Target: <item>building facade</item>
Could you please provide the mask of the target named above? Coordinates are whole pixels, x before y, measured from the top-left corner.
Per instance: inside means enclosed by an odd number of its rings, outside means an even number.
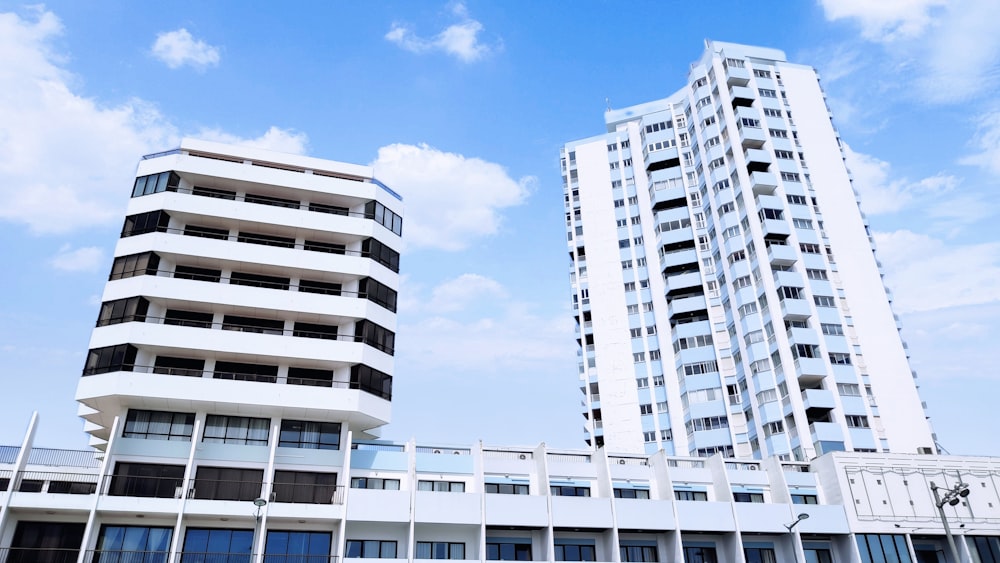
[[[561,153],[574,313],[577,323],[586,438],[588,444],[624,451],[651,453],[663,449],[671,454],[807,460],[836,450],[933,454],[935,443],[882,276],[871,237],[817,73],[810,67],[787,62],[779,50],[708,41],[703,57],[691,66],[686,86],[665,99],[606,112],[607,133],[566,144]]]
[[[216,443],[204,430],[174,428],[172,439],[119,431],[110,436],[105,457],[95,457],[95,452],[32,448],[33,421],[22,447],[0,447],[0,562],[225,563],[325,563],[376,558],[394,563],[447,559],[473,561],[498,560],[725,563],[919,563],[1000,563],[1000,459],[836,452],[803,462],[668,456],[663,450],[652,455],[608,453],[606,449],[566,451],[537,447],[447,446],[355,440],[351,430],[338,435],[327,450],[290,446],[284,433],[268,436],[266,444]],[[957,561],[951,554],[930,486],[952,489],[961,483],[970,493],[945,510],[956,539]],[[142,473],[121,470],[123,464],[150,468]],[[218,467],[230,468],[227,480],[219,480]]]

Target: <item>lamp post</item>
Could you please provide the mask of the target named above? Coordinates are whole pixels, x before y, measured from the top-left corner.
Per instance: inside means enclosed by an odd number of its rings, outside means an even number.
[[[790,534],[792,533],[794,528],[802,521],[809,518],[810,515],[807,513],[801,513],[797,515],[796,520],[791,523],[784,525]],[[798,559],[798,552],[796,543],[794,535],[792,536],[793,546],[793,558],[797,563]]]
[[[268,504],[266,499],[259,497],[253,501],[254,506],[256,507],[255,522],[251,551],[257,550],[258,539],[260,534],[261,512],[262,508]],[[256,559],[258,558],[251,555],[252,558]]]
[[[950,489],[944,489],[939,487],[932,481],[930,487],[935,499],[935,503],[938,509],[951,551],[953,559],[955,563],[960,563],[960,559],[958,549],[951,531],[944,508],[945,503],[951,506],[959,505],[961,499],[968,496],[970,492],[968,483],[960,482]],[[938,490],[945,491],[943,495]]]

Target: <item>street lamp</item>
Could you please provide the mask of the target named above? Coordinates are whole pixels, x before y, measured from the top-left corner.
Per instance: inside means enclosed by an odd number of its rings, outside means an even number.
[[[253,532],[253,541],[251,549],[251,552],[257,550],[257,546],[260,534],[261,514],[262,508],[268,504],[266,499],[259,497],[253,500],[253,503],[256,508],[254,531]]]
[[[796,518],[796,520],[788,524],[784,524],[789,533],[792,533],[793,529],[802,521],[809,518],[810,515],[807,513],[799,513]],[[798,561],[798,551],[794,535],[792,536],[792,540],[793,560],[797,563]]]
[[[966,497],[970,494],[969,485],[961,481],[955,485],[950,489],[946,489],[939,487],[932,481],[930,487],[935,498],[935,503],[938,509],[942,522],[955,563],[960,563],[959,553],[944,510],[944,505],[957,506],[961,501],[961,499]],[[945,491],[942,496],[939,490]]]
[[[799,513],[795,521],[789,524],[784,525],[788,530],[790,532],[802,521],[809,518],[811,516],[807,513]]]

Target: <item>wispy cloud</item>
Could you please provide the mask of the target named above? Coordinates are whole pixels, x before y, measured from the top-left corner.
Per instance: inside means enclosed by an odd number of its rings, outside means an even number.
[[[929,311],[960,306],[994,304],[1000,301],[1000,243],[950,244],[930,236],[903,229],[888,233],[875,233],[879,256],[885,271],[887,284],[893,291],[895,297],[894,308],[901,313]]]
[[[490,45],[483,43],[479,36],[484,29],[483,24],[469,16],[467,8],[461,3],[457,3],[451,11],[460,21],[447,27],[432,38],[419,37],[408,24],[394,22],[384,38],[406,50],[417,54],[438,51],[443,52],[467,63],[474,62],[502,48],[502,43],[498,41]]]
[[[936,196],[953,190],[960,184],[960,179],[951,175],[939,174],[914,181],[905,178],[891,179],[891,167],[890,163],[869,155],[858,153],[845,144],[846,161],[854,179],[854,185],[861,195],[862,207],[865,212],[872,214],[894,213],[901,210],[922,199]]]
[[[917,37],[922,34],[933,21],[932,10],[947,5],[947,0],[819,0],[828,20],[850,19],[855,20],[860,26],[864,37],[872,41],[887,42]]]
[[[273,126],[260,136],[255,138],[245,138],[217,129],[202,129],[195,136],[200,139],[238,145],[248,146],[292,154],[306,154],[308,146],[308,137],[305,133]]]
[[[181,136],[178,128],[151,103],[136,98],[112,107],[74,91],[79,79],[64,68],[66,57],[53,47],[64,29],[56,14],[36,8],[21,14],[0,13],[0,84],[4,84],[4,99],[0,106],[0,196],[4,203],[0,208],[0,220],[27,225],[36,234],[64,233],[119,221],[131,186],[137,158],[141,155],[177,146]],[[304,152],[307,140],[304,134],[273,127],[259,137],[242,138],[216,130],[203,130],[202,136],[233,143],[246,143],[288,152]]]
[[[92,246],[88,247],[73,248],[68,244],[61,247],[56,255],[49,262],[52,267],[56,269],[68,272],[88,272],[95,271],[104,263],[104,253],[101,248]]]
[[[511,178],[501,165],[480,159],[438,150],[427,145],[392,144],[379,149],[377,158],[372,164],[376,176],[403,196],[406,204],[406,243],[408,248],[425,247],[449,250],[460,250],[468,247],[475,239],[497,233],[502,223],[501,209],[521,204],[527,197],[536,181],[534,177]]]
[[[520,299],[496,280],[477,274],[467,273],[429,288],[405,284],[405,291],[409,296],[405,308],[400,304],[399,348],[396,361],[411,373],[450,373],[458,371],[481,373],[503,373],[513,371],[542,371],[542,366],[572,365],[575,349],[572,337],[572,319],[564,312],[550,319],[538,313],[538,306]]]
[[[976,152],[961,159],[959,163],[970,165],[980,166],[1000,178],[1000,111],[994,111],[980,116],[977,131],[971,143]]]
[[[859,24],[862,39],[884,45],[883,54],[892,61],[886,68],[892,69],[895,80],[914,86],[921,101],[942,104],[955,103],[989,95],[1000,83],[1000,21],[995,0],[819,0],[828,20],[850,20]]]
[[[181,28],[173,31],[158,33],[152,48],[152,54],[170,68],[175,69],[185,66],[189,66],[202,72],[209,67],[217,66],[220,61],[220,52],[218,47],[212,46],[201,40],[195,39],[187,29]]]

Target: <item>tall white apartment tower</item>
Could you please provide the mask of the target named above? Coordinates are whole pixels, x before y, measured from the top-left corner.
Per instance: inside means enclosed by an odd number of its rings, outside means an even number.
[[[663,449],[674,455],[765,457],[805,460],[835,450],[934,453],[935,444],[874,250],[874,246],[817,73],[810,67],[787,62],[779,50],[708,41],[702,58],[691,66],[686,85],[665,99],[606,112],[607,133],[566,144],[561,153],[574,312],[576,316],[587,443],[616,451],[651,452]]]
[[[276,446],[336,450],[347,431],[364,438],[389,421],[401,223],[400,197],[374,179],[369,167],[186,139],[177,150],[145,156],[140,163],[76,397],[93,445],[103,449],[113,437],[155,437],[188,449],[194,436],[204,435],[202,456],[218,444],[271,445],[271,464]],[[116,472],[171,471],[136,462]],[[248,449],[249,459],[267,455],[266,447]],[[150,452],[107,452],[143,456]]]

